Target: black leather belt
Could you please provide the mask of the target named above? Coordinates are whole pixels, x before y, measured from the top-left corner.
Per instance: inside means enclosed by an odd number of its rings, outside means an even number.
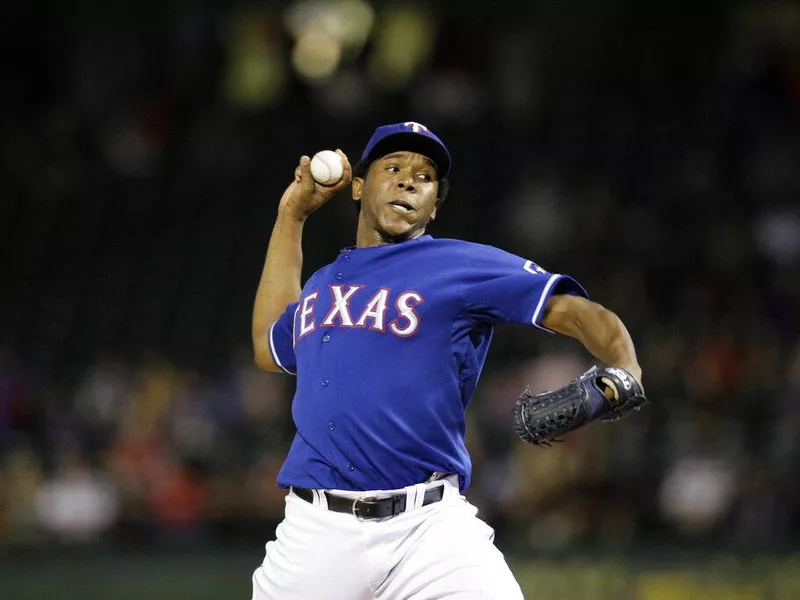
[[[332,511],[351,514],[359,519],[365,520],[370,519],[378,519],[396,516],[406,511],[407,494],[400,494],[384,498],[368,497],[360,499],[354,499],[333,495],[327,492],[323,492],[327,500],[328,509]],[[422,505],[425,506],[442,500],[444,488],[443,484],[426,490]],[[291,489],[299,498],[313,504],[314,496],[313,490],[293,487]]]

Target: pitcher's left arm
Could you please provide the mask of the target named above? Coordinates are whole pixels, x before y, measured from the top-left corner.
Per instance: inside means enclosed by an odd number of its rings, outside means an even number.
[[[541,324],[548,329],[580,341],[589,353],[609,366],[591,369],[562,388],[534,395],[528,389],[518,398],[514,408],[514,426],[516,434],[524,441],[536,444],[544,444],[595,419],[616,420],[638,410],[647,403],[641,383],[642,372],[630,334],[618,316],[601,305],[578,296],[561,294],[549,297]]]
[[[616,314],[597,303],[576,295],[554,294],[548,299],[541,325],[551,330],[578,340],[597,359],[608,365],[620,367],[632,374],[641,385],[642,371],[638,363],[635,348],[628,330]]]

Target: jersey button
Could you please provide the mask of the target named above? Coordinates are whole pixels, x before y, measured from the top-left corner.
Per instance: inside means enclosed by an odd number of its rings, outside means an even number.
[[[331,337],[330,334],[327,333],[323,335],[322,340],[324,342],[329,342]]]
[[[329,384],[329,380],[325,379],[321,381],[321,382],[322,387],[327,387]]]
[[[339,272],[335,274],[335,279],[338,280],[342,280],[343,276],[341,272]]]
[[[349,262],[351,260],[351,256],[348,254],[346,254],[343,259],[345,263],[346,262]]]
[[[348,463],[346,466],[346,468],[350,471],[354,471],[355,469],[355,467],[351,464]]]
[[[335,429],[335,425],[333,422],[329,422],[331,423],[328,423],[328,427],[329,431],[334,431]]]

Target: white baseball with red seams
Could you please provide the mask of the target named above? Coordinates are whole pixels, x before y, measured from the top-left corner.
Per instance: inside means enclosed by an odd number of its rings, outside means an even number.
[[[335,152],[331,150],[324,150],[317,153],[312,157],[310,167],[312,176],[315,181],[323,185],[332,185],[340,181],[343,175],[344,169],[342,158]]]

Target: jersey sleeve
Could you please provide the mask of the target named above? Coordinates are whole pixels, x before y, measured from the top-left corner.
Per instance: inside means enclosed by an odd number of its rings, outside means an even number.
[[[294,348],[294,321],[298,302],[288,304],[286,311],[271,325],[269,332],[269,347],[274,363],[285,372],[292,375],[297,375],[297,364]]]
[[[549,272],[531,261],[489,246],[476,250],[471,257],[463,279],[462,296],[467,305],[467,311],[477,321],[493,323],[514,323],[537,327],[549,332],[554,333],[541,324],[547,300],[553,293],[570,294],[588,298],[588,294],[576,280],[567,275]]]

